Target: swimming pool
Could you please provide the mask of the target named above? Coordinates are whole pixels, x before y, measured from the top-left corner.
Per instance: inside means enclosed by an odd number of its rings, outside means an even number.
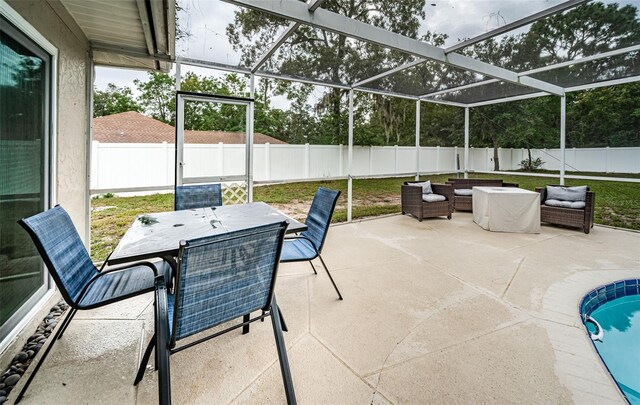
[[[587,330],[598,353],[620,389],[630,403],[634,405],[640,405],[640,280],[633,279],[615,282],[590,291],[582,300],[580,306],[581,318]]]

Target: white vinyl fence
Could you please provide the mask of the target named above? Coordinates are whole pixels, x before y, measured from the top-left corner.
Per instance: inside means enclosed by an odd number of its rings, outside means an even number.
[[[175,169],[175,150],[173,144],[124,144],[102,143],[94,141],[92,145],[91,190],[111,190],[137,188],[173,188]],[[347,145],[309,145],[255,144],[254,148],[253,165],[254,181],[261,182],[342,177],[347,175],[348,166]],[[186,144],[184,152],[185,164],[185,177],[217,177],[243,175],[245,166],[245,145],[221,144]],[[405,175],[415,173],[415,147],[405,146],[354,146],[352,176]],[[640,173],[640,148],[592,148],[586,149],[566,149],[567,171]],[[420,147],[420,173],[456,172],[456,154],[462,167],[464,160],[464,147]],[[469,170],[484,171],[493,171],[493,148],[470,148]],[[527,157],[527,149],[499,149],[500,170],[517,170],[520,162]],[[559,149],[532,150],[532,158],[540,157],[545,163],[542,168],[550,170],[559,170]]]

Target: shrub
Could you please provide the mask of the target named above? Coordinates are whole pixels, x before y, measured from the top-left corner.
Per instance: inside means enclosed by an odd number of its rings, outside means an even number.
[[[529,158],[529,159],[522,160],[519,165],[521,166],[522,170],[531,172],[540,169],[540,168],[545,162],[541,160],[541,158],[537,157],[539,158],[533,159]]]

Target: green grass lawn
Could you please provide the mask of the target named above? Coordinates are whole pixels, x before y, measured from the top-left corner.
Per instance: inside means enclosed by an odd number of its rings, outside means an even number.
[[[92,200],[92,258],[96,261],[102,261],[115,246],[138,214],[173,210],[173,194],[156,194],[151,196],[96,198]],[[596,194],[595,223],[640,230],[640,183],[574,180],[569,178],[566,185],[581,185],[588,184]],[[341,222],[346,220],[347,190],[347,180],[339,180],[258,186],[254,188],[254,201],[263,201],[285,211],[299,220],[304,218],[316,189],[320,186],[342,191],[332,221]],[[400,184],[410,178],[393,178],[391,179],[370,179],[353,181],[353,219],[400,212]],[[471,177],[490,178],[501,178],[508,182],[518,183],[522,188],[531,190],[549,183],[556,184],[556,179],[539,177],[472,174]],[[424,176],[423,179],[438,183],[446,181],[451,175]]]

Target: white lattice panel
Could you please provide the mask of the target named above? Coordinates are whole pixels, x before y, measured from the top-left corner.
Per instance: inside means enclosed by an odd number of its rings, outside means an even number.
[[[247,202],[248,197],[247,190],[247,186],[246,182],[227,182],[222,184],[222,199],[223,205],[242,204]]]

